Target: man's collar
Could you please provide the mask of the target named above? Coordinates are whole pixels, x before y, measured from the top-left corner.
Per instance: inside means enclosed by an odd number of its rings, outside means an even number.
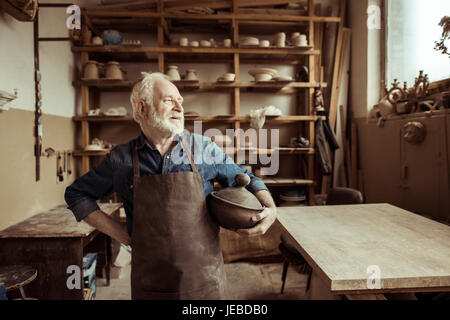
[[[152,150],[157,150],[155,146],[148,140],[142,131],[141,131],[137,141],[136,148],[139,150],[144,147],[147,146]],[[182,135],[176,135],[176,138],[174,139],[177,139],[179,144],[182,142],[182,137],[184,133],[180,134]],[[182,147],[182,144],[181,145]]]

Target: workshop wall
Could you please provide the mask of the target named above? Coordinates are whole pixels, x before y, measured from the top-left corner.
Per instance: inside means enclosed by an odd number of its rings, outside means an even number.
[[[3,12],[0,13],[0,89],[12,93],[18,88],[18,98],[10,104],[11,110],[0,112],[0,144],[1,148],[0,167],[0,230],[36,214],[64,202],[63,196],[65,188],[71,181],[56,183],[56,158],[41,158],[41,181],[35,182],[34,138],[33,134],[35,101],[34,78],[33,23],[20,22]],[[72,86],[73,58],[69,43],[59,43],[41,44],[40,57],[42,77],[43,113],[43,150],[48,147],[58,150],[69,150],[74,148],[74,127],[71,118],[74,114],[75,91]],[[55,26],[61,24],[61,20],[42,12],[41,19],[41,36],[67,36],[67,34],[48,34],[48,30],[56,30]]]

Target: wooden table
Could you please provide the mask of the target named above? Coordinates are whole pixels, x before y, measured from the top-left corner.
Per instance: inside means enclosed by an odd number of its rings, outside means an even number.
[[[278,220],[294,241],[298,249],[328,289],[334,294],[344,294],[350,298],[384,299],[383,293],[428,292],[450,292],[450,227],[388,204],[365,204],[346,206],[287,207],[278,208]],[[380,282],[376,282],[375,278],[379,271]]]
[[[41,300],[50,299],[83,299],[83,280],[80,288],[69,289],[66,284],[67,280],[73,273],[67,273],[67,268],[72,265],[79,266],[82,277],[83,263],[83,253],[92,252],[99,252],[98,260],[104,260],[97,263],[105,265],[107,276],[110,265],[110,250],[108,242],[109,238],[83,221],[78,223],[73,214],[66,206],[62,205],[51,210],[33,216],[0,232],[0,266],[4,266],[22,264],[32,266],[38,270],[37,278],[27,286],[27,294]],[[99,204],[101,210],[105,213],[119,217],[119,210],[121,203]]]

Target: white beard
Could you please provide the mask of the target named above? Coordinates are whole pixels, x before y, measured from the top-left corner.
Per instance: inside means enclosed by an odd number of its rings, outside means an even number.
[[[172,135],[180,135],[184,130],[184,117],[183,115],[179,125],[174,125],[176,124],[171,123],[169,119],[164,119],[159,116],[154,110],[152,107],[149,112],[149,117],[147,123],[148,126],[156,128],[161,131]]]

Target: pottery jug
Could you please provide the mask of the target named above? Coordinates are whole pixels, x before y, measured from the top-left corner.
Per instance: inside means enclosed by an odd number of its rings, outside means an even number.
[[[181,79],[180,75],[178,71],[178,66],[168,66],[168,70],[167,75],[168,76],[170,81],[177,81],[181,80]]]
[[[99,77],[99,73],[98,64],[96,61],[90,60],[85,64],[84,73],[84,78],[89,79],[98,79]]]
[[[185,80],[195,81],[198,80],[196,73],[196,70],[194,69],[188,69],[187,71]]]
[[[119,62],[111,61],[109,63],[108,61],[105,71],[105,77],[109,79],[113,79],[122,80],[123,78],[122,70],[121,70]]]

